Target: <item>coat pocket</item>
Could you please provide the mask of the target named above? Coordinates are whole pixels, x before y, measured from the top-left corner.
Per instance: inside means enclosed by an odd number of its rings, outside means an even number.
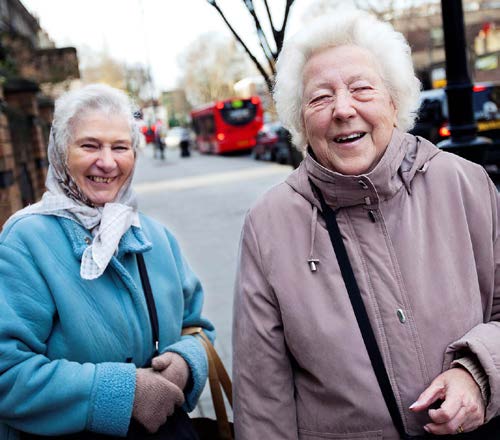
[[[303,429],[299,428],[299,440],[312,440],[331,439],[350,440],[348,439],[357,440],[357,439],[364,440],[375,440],[382,439],[382,431],[367,431],[361,432],[339,433],[335,433],[312,431],[307,429]]]

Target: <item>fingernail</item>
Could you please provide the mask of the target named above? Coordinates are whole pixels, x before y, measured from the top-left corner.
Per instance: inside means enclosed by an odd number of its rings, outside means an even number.
[[[430,431],[427,425],[426,424],[423,428],[426,432],[430,433]]]
[[[415,407],[419,404],[419,401],[418,400],[416,401],[409,406],[409,409],[413,409]]]

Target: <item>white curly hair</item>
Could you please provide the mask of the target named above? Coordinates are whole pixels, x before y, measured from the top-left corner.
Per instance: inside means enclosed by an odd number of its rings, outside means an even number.
[[[365,49],[372,53],[380,68],[382,78],[397,110],[397,127],[403,131],[407,131],[413,127],[419,105],[420,81],[416,78],[413,66],[410,47],[402,34],[394,30],[392,26],[377,19],[365,11],[353,10],[347,12],[327,15],[310,22],[307,26],[285,42],[277,63],[277,74],[273,94],[278,114],[284,126],[291,132],[293,142],[297,148],[306,149],[307,141],[301,113],[303,89],[303,70],[306,63],[312,55],[325,49],[345,45],[354,45]]]
[[[66,93],[56,100],[55,105],[54,116],[52,124],[52,132],[55,144],[55,149],[66,161],[68,145],[71,143],[74,128],[78,121],[90,111],[100,111],[109,115],[123,115],[129,123],[133,150],[136,151],[140,143],[140,135],[139,127],[134,115],[137,110],[133,102],[126,93],[120,90],[104,84],[91,84],[83,87]]]

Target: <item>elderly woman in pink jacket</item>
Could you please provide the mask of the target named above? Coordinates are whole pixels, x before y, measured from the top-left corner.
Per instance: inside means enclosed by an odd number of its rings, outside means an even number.
[[[500,315],[498,215],[498,193],[482,167],[440,150],[426,140],[406,133],[412,127],[417,109],[420,85],[414,73],[409,46],[401,34],[367,14],[357,11],[342,15],[322,17],[286,42],[279,60],[275,94],[277,110],[284,125],[291,131],[295,144],[307,151],[301,165],[282,183],[263,196],[248,213],[243,228],[235,299],[234,344],[235,429],[238,440],[270,439],[277,440],[439,438],[500,438],[497,415],[500,407]]]

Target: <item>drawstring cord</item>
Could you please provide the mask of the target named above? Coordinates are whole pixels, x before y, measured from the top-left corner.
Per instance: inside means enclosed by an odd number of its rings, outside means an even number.
[[[310,228],[311,243],[309,257],[307,261],[309,265],[311,272],[317,272],[317,266],[319,263],[319,259],[314,258],[313,254],[314,250],[315,239],[317,223],[317,207],[313,204],[313,209],[311,221],[311,230]]]

